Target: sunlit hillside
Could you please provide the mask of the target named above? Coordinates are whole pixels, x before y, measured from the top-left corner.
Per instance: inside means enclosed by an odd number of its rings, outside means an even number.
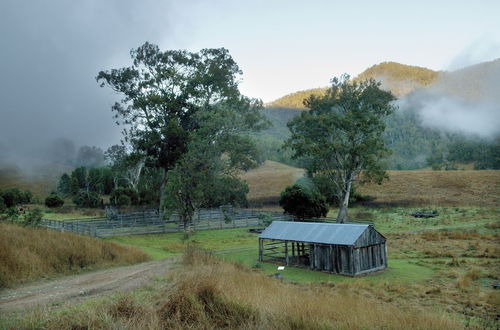
[[[496,206],[500,205],[498,198],[500,190],[500,171],[494,170],[475,171],[471,170],[459,171],[429,171],[389,171],[389,180],[380,185],[370,184],[357,188],[361,194],[368,195],[375,197],[374,203],[380,204],[407,206],[453,206],[457,205],[464,206]],[[244,174],[243,177],[249,185],[250,191],[248,198],[253,205],[277,203],[280,194],[286,186],[291,185],[304,174],[304,170],[271,161],[266,161],[263,166]]]
[[[250,191],[248,195],[248,199],[251,205],[259,206],[265,204],[277,204],[280,194],[287,186],[291,185],[304,174],[304,170],[276,162],[272,161],[266,161],[263,165],[258,168],[243,174],[242,178],[248,183]]]

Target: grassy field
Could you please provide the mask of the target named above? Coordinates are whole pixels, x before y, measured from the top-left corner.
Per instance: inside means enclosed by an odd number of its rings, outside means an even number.
[[[252,206],[276,205],[279,199],[280,194],[287,186],[291,185],[299,178],[303,176],[304,170],[276,162],[267,160],[263,165],[258,168],[245,173],[241,176],[248,184],[250,190],[247,197]]]
[[[367,276],[354,278],[313,271],[301,268],[289,267],[280,272],[286,282],[339,287],[383,301],[403,301],[411,303],[414,307],[424,306],[460,315],[469,322],[489,324],[500,306],[500,294],[491,286],[500,280],[500,262],[498,258],[500,254],[500,221],[498,217],[500,207],[473,207],[451,208],[440,207],[432,208],[440,214],[437,218],[424,219],[414,218],[408,215],[416,209],[401,207],[380,207],[376,208],[357,206],[350,211],[354,218],[374,220],[376,228],[388,238],[389,266],[388,270]],[[134,246],[148,253],[153,258],[160,258],[182,254],[188,245],[194,245],[211,251],[216,256],[228,261],[235,262],[268,275],[278,273],[276,264],[258,262],[258,235],[249,233],[247,228],[235,229],[203,231],[195,232],[187,238],[180,233],[155,235],[117,237],[109,240]]]
[[[401,206],[409,205],[416,206],[498,206],[500,191],[500,170],[487,170],[477,171],[467,170],[465,171],[389,171],[389,180],[380,185],[373,184],[360,187],[358,192],[375,197],[375,202],[388,205]]]
[[[276,264],[258,262],[258,236],[248,232],[248,228],[203,231],[195,232],[187,236],[180,233],[115,237],[104,240],[138,248],[154,259],[181,255],[189,246],[209,250],[212,256],[195,267],[190,263],[172,278],[158,280],[149,287],[134,293],[95,301],[58,313],[44,314],[42,310],[26,315],[25,321],[40,327],[68,328],[75,327],[143,327],[153,324],[150,328],[171,327],[175,328],[196,327],[206,323],[206,328],[244,324],[263,327],[291,328],[332,327],[334,319],[336,328],[373,328],[374,323],[383,328],[400,328],[402,324],[414,328],[498,328],[498,311],[500,307],[500,293],[491,286],[500,281],[500,208],[498,197],[500,190],[500,171],[389,171],[390,179],[381,186],[367,185],[357,190],[376,199],[364,204],[353,205],[349,212],[351,219],[373,221],[376,227],[388,240],[389,266],[387,270],[366,276],[353,278],[291,267],[279,272],[284,276],[282,282],[268,278],[278,272]],[[243,175],[250,187],[249,198],[253,205],[275,208],[280,192],[304,174],[302,170],[273,162],[266,162],[263,166]],[[389,312],[378,318],[371,314],[349,323],[350,311],[378,310],[377,306]],[[408,215],[416,210],[437,211],[439,216],[430,219],[414,218]],[[249,287],[259,292],[261,287],[274,290],[272,297],[260,292],[260,299],[269,299],[261,307]],[[337,309],[322,310],[321,306],[335,306],[341,304],[351,309],[341,315],[335,314]],[[219,323],[216,308],[222,308],[222,312],[232,324]],[[182,307],[185,303],[197,310],[190,319]],[[231,277],[241,280],[237,290],[231,290]],[[47,214],[48,218],[68,216],[72,212]],[[299,305],[299,300],[320,310],[316,312]],[[204,314],[205,308],[214,308],[214,314]],[[315,293],[320,293],[319,303],[315,303]],[[336,209],[331,209],[329,216],[336,216]],[[274,298],[291,302],[284,305]],[[426,322],[419,315],[430,316]],[[391,323],[391,316],[400,323]]]
[[[142,262],[149,258],[147,254],[135,248],[68,233],[64,233],[43,229],[24,227],[0,222],[0,288],[38,279],[66,274],[77,273],[84,270]]]
[[[402,327],[414,329],[459,329],[464,327],[461,319],[441,311],[413,307],[411,303],[397,300],[385,301],[360,293],[345,285],[299,285],[270,278],[258,271],[239,264],[224,262],[193,249],[189,249],[179,270],[165,279],[159,279],[146,288],[130,293],[99,299],[59,312],[48,313],[44,308],[28,313],[21,319],[2,321],[6,327],[65,329],[99,328],[108,329],[218,329],[223,328],[250,329],[398,329]]]

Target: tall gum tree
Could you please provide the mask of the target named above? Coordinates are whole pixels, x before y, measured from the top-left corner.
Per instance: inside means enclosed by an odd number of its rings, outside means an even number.
[[[293,149],[295,158],[302,158],[306,159],[308,173],[312,175],[319,175],[334,187],[336,198],[339,202],[339,212],[337,218],[337,223],[345,223],[348,219],[347,212],[352,185],[356,181],[362,182],[373,181],[380,183],[387,175],[382,166],[382,160],[389,154],[389,150],[385,147],[382,135],[385,129],[384,119],[395,110],[390,102],[396,99],[390,92],[382,90],[379,83],[372,79],[360,82],[350,81],[348,75],[344,75],[339,78],[333,78],[331,86],[323,97],[311,95],[303,104],[309,109],[288,123],[292,136],[286,141],[286,146]]]
[[[123,97],[111,107],[118,124],[126,126],[123,131],[126,142],[131,144],[134,151],[144,156],[146,160],[145,166],[159,168],[162,172],[161,196],[163,196],[168,178],[168,172],[175,167],[182,155],[187,152],[190,134],[200,129],[199,112],[210,111],[222,104],[236,111],[247,111],[248,126],[257,126],[262,119],[259,111],[262,107],[262,102],[246,98],[239,93],[238,83],[241,70],[225,48],[203,49],[196,53],[180,50],[161,51],[156,45],[147,42],[131,52],[133,66],[99,72],[96,78],[101,87],[108,86]],[[160,211],[163,211],[163,198],[160,198]]]

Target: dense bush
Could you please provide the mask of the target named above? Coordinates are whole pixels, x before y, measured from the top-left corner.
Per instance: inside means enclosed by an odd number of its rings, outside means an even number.
[[[110,202],[114,205],[120,206],[137,205],[139,204],[139,195],[137,191],[135,189],[131,188],[125,188],[121,187],[113,190],[110,196]]]
[[[6,208],[7,208],[3,198],[4,197],[0,196],[0,213],[1,213],[5,212]]]
[[[102,202],[99,196],[96,192],[89,192],[82,190],[73,198],[73,201],[77,206],[82,207],[88,207],[92,208],[99,207],[102,203]]]
[[[26,212],[22,221],[23,226],[30,226],[35,227],[39,225],[42,219],[43,214],[42,210],[38,208],[33,209]]]
[[[125,195],[120,195],[116,200],[116,205],[118,206],[125,207],[131,205],[131,198],[129,196]]]
[[[281,194],[279,203],[286,213],[291,214],[302,220],[312,217],[325,217],[328,212],[328,206],[325,198],[321,194],[302,187],[298,185],[294,185],[286,188]]]
[[[64,205],[64,200],[58,195],[54,193],[53,193],[45,198],[45,205],[50,208],[55,208],[60,207]]]
[[[2,197],[4,203],[7,208],[13,207],[19,204],[27,204],[31,202],[33,196],[31,191],[27,190],[23,192],[21,191],[17,188],[9,188],[11,189],[0,190],[0,197]]]

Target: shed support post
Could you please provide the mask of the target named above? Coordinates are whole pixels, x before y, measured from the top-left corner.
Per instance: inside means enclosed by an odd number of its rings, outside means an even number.
[[[259,261],[262,262],[263,260],[263,239],[259,238]]]
[[[285,255],[286,263],[287,267],[289,263],[288,246],[288,242],[286,241],[285,241]]]

